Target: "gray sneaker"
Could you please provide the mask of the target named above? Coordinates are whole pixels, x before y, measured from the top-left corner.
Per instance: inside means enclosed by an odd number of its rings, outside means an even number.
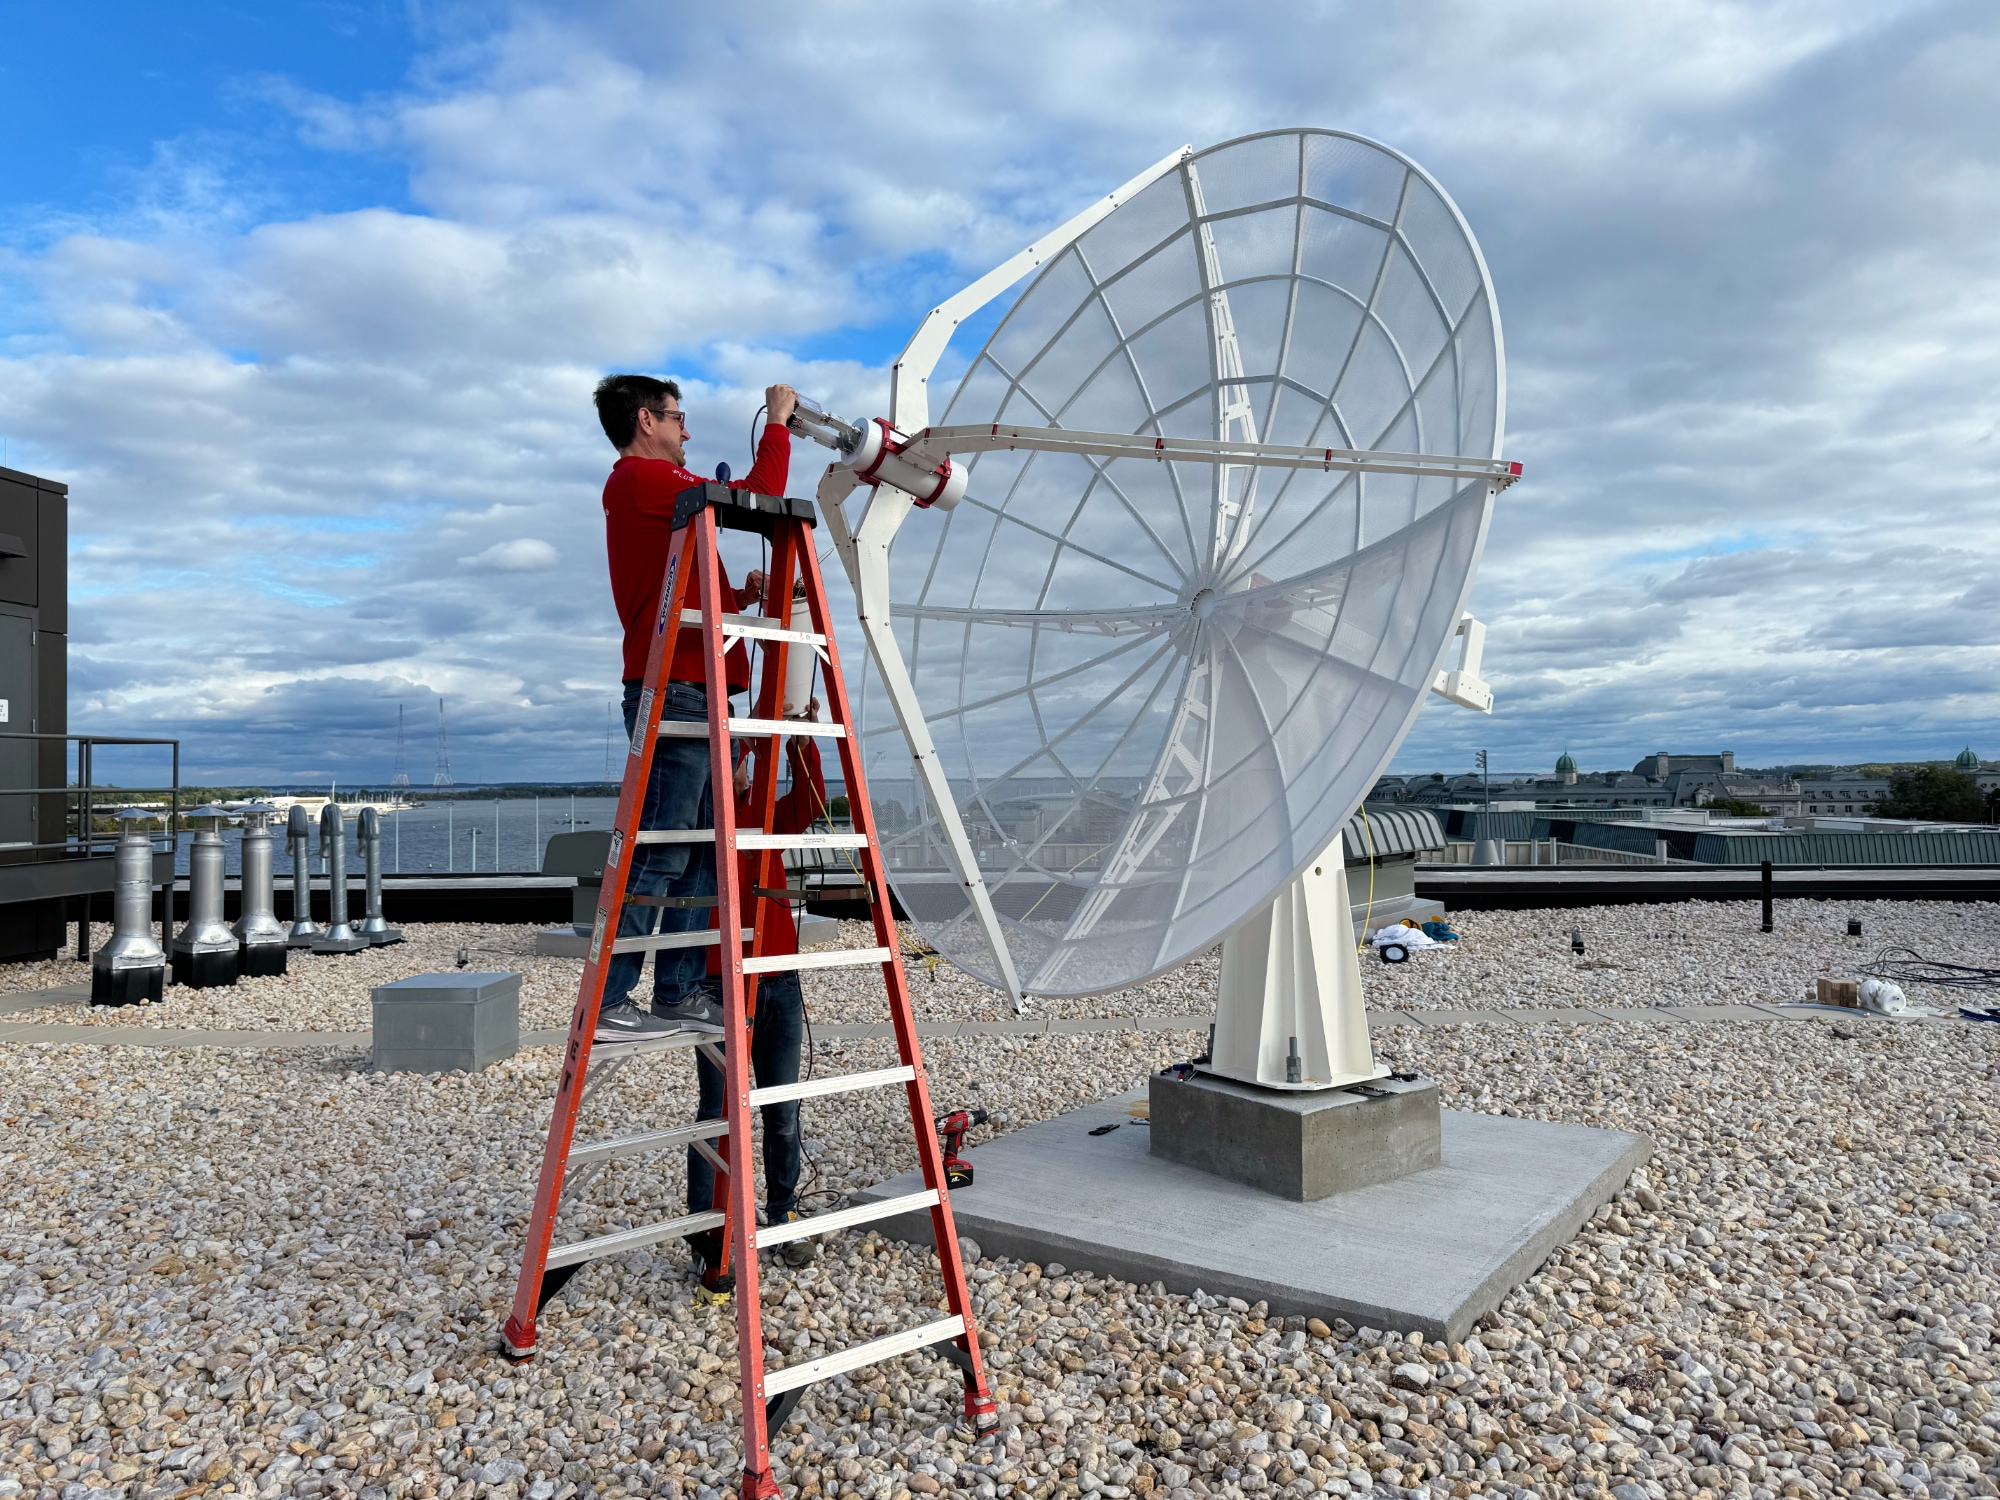
[[[692,1032],[720,1035],[724,1030],[722,1004],[705,991],[697,989],[686,993],[678,1003],[665,1006],[655,1000],[652,1015],[669,1031]]]
[[[682,1028],[655,1017],[627,999],[601,1005],[594,1033],[594,1043],[599,1044],[648,1040],[674,1034]]]

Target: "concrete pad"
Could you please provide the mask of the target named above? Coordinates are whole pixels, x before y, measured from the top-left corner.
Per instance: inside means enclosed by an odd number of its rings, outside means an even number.
[[[1684,1005],[1659,1008],[1670,1014],[1689,1021],[1756,1020],[1770,1020],[1783,1018],[1771,1012],[1753,1006],[1727,1004],[1723,1005]]]
[[[290,1032],[274,1030],[205,1030],[129,1025],[89,1025],[42,1023],[0,1029],[0,1042],[168,1048],[293,1049],[305,1048],[368,1049],[373,1040],[369,1032]]]
[[[59,1005],[87,1004],[91,994],[91,982],[87,979],[77,983],[44,989],[19,992],[0,997],[0,1016]]]
[[[1552,1023],[1569,1025],[1598,1024],[1613,1020],[1612,1016],[1605,1013],[1580,1007],[1531,1007],[1509,1009],[1504,1013],[1514,1021],[1525,1024]]]
[[[1440,1167],[1311,1202],[1290,1202],[1151,1154],[1148,1128],[1128,1112],[1146,1094],[1138,1089],[1005,1136],[966,1153],[976,1172],[974,1184],[951,1194],[956,1225],[988,1254],[1063,1264],[1136,1282],[1268,1301],[1273,1311],[1458,1340],[1615,1193],[1652,1151],[1648,1138],[1623,1132],[1453,1111],[1442,1112]],[[880,1221],[884,1234],[921,1243],[930,1239],[928,1211]],[[864,1202],[922,1190],[914,1171],[863,1191]],[[1092,1128],[1115,1124],[1122,1127],[1093,1138]]]
[[[1622,1023],[1647,1025],[1674,1026],[1684,1023],[1685,1018],[1659,1007],[1635,1007],[1608,1008],[1605,1014]]]
[[[1367,1015],[1371,1034],[1406,1026],[1422,1028],[1429,1024],[1418,1012],[1390,1010],[1378,1012],[1372,1011]]]
[[[1432,1026],[1462,1025],[1469,1024],[1506,1025],[1514,1024],[1513,1017],[1506,1012],[1496,1009],[1428,1009],[1422,1012],[1425,1024]]]
[[[967,1023],[960,1035],[994,1035],[1001,1036],[1046,1034],[1049,1024],[1046,1019],[1020,1018],[995,1022],[981,1022]]]

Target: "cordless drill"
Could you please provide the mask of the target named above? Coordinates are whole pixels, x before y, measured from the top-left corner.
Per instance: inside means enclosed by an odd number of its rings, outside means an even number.
[[[983,1109],[961,1109],[938,1119],[935,1124],[943,1147],[947,1187],[953,1190],[969,1186],[974,1178],[974,1168],[958,1154],[964,1147],[965,1137],[973,1127],[986,1123],[989,1114]]]

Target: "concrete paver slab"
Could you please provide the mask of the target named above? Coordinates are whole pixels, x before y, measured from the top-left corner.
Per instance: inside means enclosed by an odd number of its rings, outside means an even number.
[[[17,992],[0,997],[0,1015],[19,1013],[56,1005],[88,1004],[91,992],[91,982],[85,981],[46,989]]]
[[[1513,1016],[1503,1010],[1489,1009],[1427,1009],[1421,1013],[1425,1024],[1433,1027],[1465,1024],[1510,1025],[1514,1024]]]
[[[1569,1025],[1598,1024],[1612,1021],[1613,1015],[1580,1007],[1558,1007],[1550,1006],[1506,1009],[1505,1014],[1514,1021],[1525,1024],[1552,1023]]]
[[[1419,1012],[1389,1010],[1369,1012],[1368,1019],[1371,1034],[1406,1026],[1424,1028],[1428,1023]]]
[[[372,1044],[372,1034],[365,1032],[293,1032],[274,1030],[205,1030],[129,1025],[85,1025],[54,1023],[29,1023],[0,1030],[0,1042],[162,1048],[297,1049],[301,1048],[368,1049]]]
[[[1263,1299],[1282,1315],[1310,1315],[1458,1340],[1623,1185],[1652,1149],[1643,1135],[1448,1110],[1442,1113],[1442,1166],[1307,1203],[1282,1199],[1151,1154],[1148,1128],[1129,1113],[1145,1093],[1135,1090],[1007,1135],[969,1151],[976,1183],[951,1195],[955,1223],[987,1253],[1063,1264],[1142,1283],[1163,1280],[1169,1289]],[[929,1214],[924,1212],[881,1221],[890,1237],[929,1242]],[[914,1171],[866,1190],[859,1197],[874,1201],[922,1189]],[[1094,1138],[1089,1131],[1107,1123],[1123,1127]]]
[[[1788,1019],[1775,1012],[1748,1005],[1724,1004],[1720,1005],[1687,1005],[1659,1007],[1670,1014],[1689,1021],[1731,1021]]]

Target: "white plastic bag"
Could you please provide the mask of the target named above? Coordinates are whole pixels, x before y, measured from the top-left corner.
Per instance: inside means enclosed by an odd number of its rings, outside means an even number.
[[[1371,942],[1378,948],[1391,944],[1399,946],[1410,952],[1439,945],[1419,928],[1397,925],[1384,926],[1372,935]]]

